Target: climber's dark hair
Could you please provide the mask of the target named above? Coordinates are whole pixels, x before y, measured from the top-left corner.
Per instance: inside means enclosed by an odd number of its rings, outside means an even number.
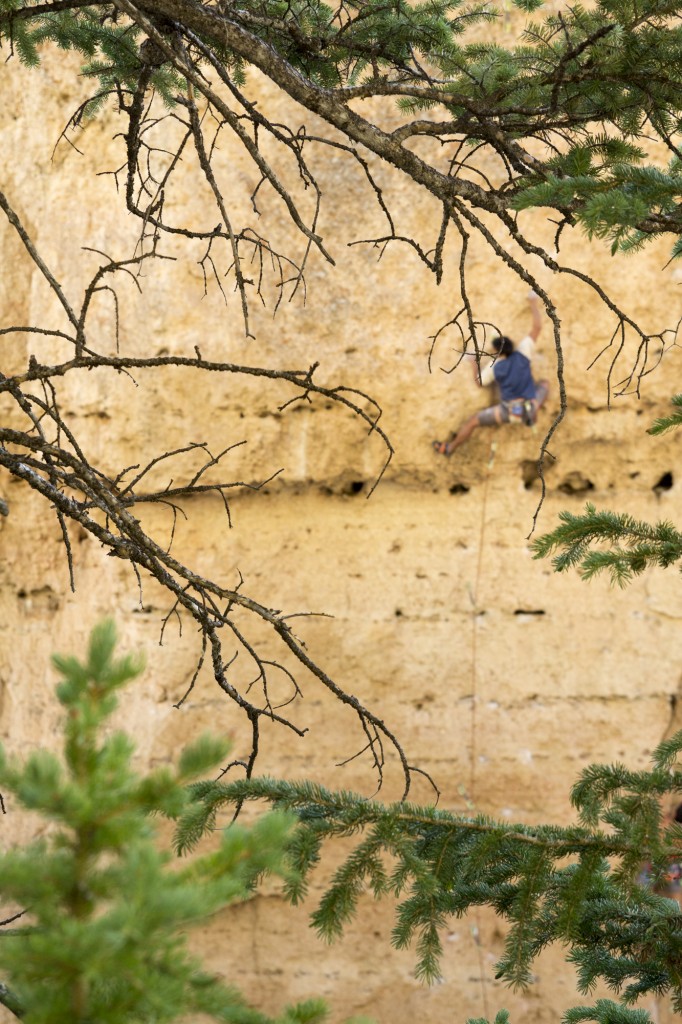
[[[504,356],[509,356],[514,350],[514,345],[510,338],[504,336],[500,336],[493,339],[492,344],[493,348],[497,354]]]

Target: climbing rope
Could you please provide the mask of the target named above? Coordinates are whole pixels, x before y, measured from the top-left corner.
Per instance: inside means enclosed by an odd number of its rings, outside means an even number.
[[[471,692],[472,696],[471,707],[470,731],[469,798],[473,804],[475,796],[477,749],[476,743],[477,711],[477,623],[479,611],[478,604],[479,591],[484,549],[489,485],[497,448],[497,441],[492,441],[490,448],[490,453],[486,468],[478,543],[478,553],[475,580],[473,590],[470,590],[470,599],[472,607],[471,656]]]
[[[489,485],[497,448],[497,441],[492,441],[485,474],[478,543],[477,565],[474,586],[470,593],[472,609],[471,650],[471,701],[469,759],[469,803],[474,807],[476,794],[477,734],[477,709],[478,699],[477,676],[477,629],[479,613],[478,601],[484,549]],[[474,922],[471,927],[471,933],[477,953],[483,1010],[483,1016],[489,1021],[488,986],[483,946],[481,940],[481,932],[480,909],[477,908],[474,914]]]

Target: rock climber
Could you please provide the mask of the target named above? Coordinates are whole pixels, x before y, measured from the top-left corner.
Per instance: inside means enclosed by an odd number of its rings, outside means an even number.
[[[499,402],[476,413],[469,418],[445,441],[433,441],[433,448],[439,454],[448,456],[467,441],[477,427],[514,423],[534,424],[538,410],[546,400],[550,386],[546,379],[535,383],[531,370],[531,362],[536,342],[542,327],[538,296],[532,290],[528,297],[531,313],[531,326],[529,332],[516,347],[508,337],[502,336],[493,339],[492,345],[496,354],[493,363],[479,370],[475,355],[470,355],[475,383],[482,387],[497,384],[499,391]]]

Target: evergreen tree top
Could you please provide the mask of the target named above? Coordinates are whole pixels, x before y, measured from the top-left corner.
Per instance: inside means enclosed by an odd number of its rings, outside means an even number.
[[[61,758],[39,748],[22,763],[0,748],[0,785],[7,803],[9,822],[18,805],[40,816],[44,837],[0,854],[0,894],[5,902],[22,908],[0,935],[0,1003],[28,1024],[162,1024],[197,1013],[228,1024],[275,1024],[230,986],[206,971],[186,947],[186,931],[235,901],[245,897],[262,873],[288,874],[283,853],[292,818],[282,812],[264,817],[251,829],[236,827],[224,833],[218,848],[181,866],[159,847],[155,819],[159,816],[174,819],[188,809],[188,784],[225,761],[228,745],[221,739],[204,735],[183,749],[176,768],[162,767],[142,776],[132,768],[133,743],[123,732],[101,734],[117,704],[116,692],[140,672],[140,662],[131,658],[114,659],[115,633],[110,622],[94,629],[86,661],[55,656],[54,663],[64,677],[56,693],[65,710],[63,754]],[[279,1024],[320,1024],[326,1010],[318,999],[286,1009]]]

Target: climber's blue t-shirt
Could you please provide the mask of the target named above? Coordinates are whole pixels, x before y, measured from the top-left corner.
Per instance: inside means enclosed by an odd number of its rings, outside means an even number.
[[[534,344],[531,336],[526,336],[508,357],[496,359],[494,363],[482,370],[481,377],[481,383],[485,386],[495,383],[499,385],[501,401],[509,401],[515,399],[532,399],[536,397],[536,386],[532,376],[530,360],[534,351]]]
[[[516,398],[533,399],[536,394],[536,387],[532,376],[530,360],[519,351],[515,350],[506,358],[498,359],[494,365],[493,372],[500,389],[500,396],[502,401],[508,401]]]

